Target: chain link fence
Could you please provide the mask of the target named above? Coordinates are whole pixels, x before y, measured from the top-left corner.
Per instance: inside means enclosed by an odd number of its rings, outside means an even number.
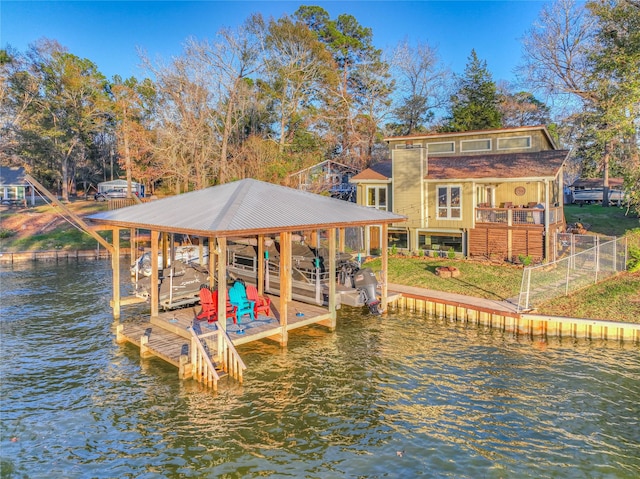
[[[566,234],[562,233],[556,235],[555,247],[556,261],[532,267],[526,267],[523,272],[521,291],[518,298],[518,312],[532,310],[538,305],[559,296],[567,295],[572,292],[606,279],[626,269],[627,257],[627,244],[625,238],[616,239],[584,235]]]

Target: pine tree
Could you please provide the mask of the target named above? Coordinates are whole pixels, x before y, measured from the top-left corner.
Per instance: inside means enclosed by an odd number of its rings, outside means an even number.
[[[476,53],[473,49],[463,75],[457,79],[458,90],[451,98],[451,114],[445,127],[446,131],[465,131],[498,128],[502,127],[502,118],[499,109],[499,98],[496,85],[487,69],[486,62],[479,59]]]

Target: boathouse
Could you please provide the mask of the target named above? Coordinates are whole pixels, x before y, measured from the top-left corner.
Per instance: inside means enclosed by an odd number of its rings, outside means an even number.
[[[120,319],[122,306],[137,302],[139,298],[121,296],[120,249],[121,230],[129,230],[132,239],[142,230],[150,234],[151,273],[150,284],[158,284],[159,272],[166,262],[173,235],[178,234],[198,238],[198,247],[208,251],[206,269],[210,272],[208,278],[211,287],[217,288],[219,317],[216,330],[209,333],[193,330],[194,308],[162,312],[157,288],[150,288],[150,327],[140,326],[129,334],[121,324],[118,328],[119,340],[128,338],[139,346],[142,354],[156,355],[178,366],[183,377],[193,377],[216,386],[217,376],[215,361],[220,361],[223,370],[238,373],[241,380],[242,363],[233,346],[268,337],[286,346],[289,330],[312,324],[322,324],[333,330],[336,325],[336,311],[339,306],[336,293],[336,255],[345,249],[345,228],[380,225],[385,232],[389,224],[405,220],[403,216],[299,190],[250,179],[238,181],[159,200],[92,215],[88,218],[98,229],[111,231],[111,249],[113,256],[113,291],[112,306],[114,318]],[[265,256],[265,243],[270,240],[279,242],[279,261],[280,281],[278,295],[271,298],[275,318],[273,323],[243,331],[227,331],[226,311],[227,283],[227,241],[239,240],[255,242],[259,259]],[[292,235],[309,232],[326,238],[328,245],[328,291],[326,304],[311,304],[294,301],[292,295]],[[178,340],[163,339],[162,343],[173,342],[168,351],[153,350],[152,339],[166,331],[178,336]],[[265,263],[260,260],[257,264],[256,286],[260,295],[265,295]],[[386,309],[389,295],[384,273],[379,286],[382,310]],[[387,268],[387,246],[381,245],[382,272]],[[203,342],[209,334],[216,341]]]

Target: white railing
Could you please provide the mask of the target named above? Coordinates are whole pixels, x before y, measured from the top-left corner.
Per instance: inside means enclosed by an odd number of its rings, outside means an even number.
[[[509,208],[500,208],[478,207],[476,210],[476,223],[488,223],[510,225],[529,225],[538,224],[543,225],[545,220],[545,214],[549,214],[549,223],[553,225],[562,221],[561,208],[557,207],[551,208],[546,210],[541,208],[525,208],[521,207]]]

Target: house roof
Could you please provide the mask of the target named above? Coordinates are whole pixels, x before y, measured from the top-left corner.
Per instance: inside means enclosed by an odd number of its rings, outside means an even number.
[[[602,188],[603,184],[603,178],[585,178],[576,180],[571,186],[575,188]],[[612,187],[622,188],[624,184],[624,178],[609,178],[609,186]]]
[[[473,130],[461,132],[443,132],[421,133],[403,136],[384,137],[384,141],[411,140],[437,138],[444,138],[492,133],[523,132],[535,130],[543,132],[552,146],[556,149],[556,144],[555,142],[549,133],[545,125],[536,125],[534,126],[526,126],[479,130]]]
[[[501,179],[512,179],[542,177],[555,177],[569,154],[569,150],[546,150],[548,151],[521,153],[446,157],[429,157],[427,164],[428,171],[424,179],[433,180],[472,179],[494,178]],[[352,178],[352,181],[373,180],[386,181],[392,177],[391,160],[376,164]]]
[[[478,179],[487,178],[510,179],[544,177],[555,177],[569,154],[569,150],[549,150],[545,151],[521,153],[484,155],[478,156],[430,157],[428,161],[428,171],[425,179]]]
[[[6,167],[0,166],[0,186],[29,186],[28,182],[25,178],[25,172],[24,168],[20,167]]]
[[[234,182],[141,204],[88,216],[91,221],[98,224],[128,228],[137,228],[206,236],[224,236],[251,235],[334,227],[342,227],[389,223],[403,221],[405,217],[397,214],[361,206],[341,200],[251,179],[245,179]]]
[[[372,180],[388,180],[392,175],[392,160],[387,160],[382,162],[377,163],[366,169],[351,178],[351,181]]]

